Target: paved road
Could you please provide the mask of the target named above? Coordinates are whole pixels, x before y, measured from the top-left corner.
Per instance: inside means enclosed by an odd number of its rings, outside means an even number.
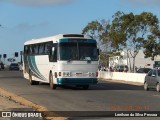
[[[0,87],[17,94],[37,104],[43,105],[51,111],[143,111],[141,110],[150,111],[159,111],[160,109],[160,93],[158,93],[154,90],[149,91],[147,92],[143,90],[143,86],[130,85],[122,83],[118,83],[106,81],[99,81],[98,85],[91,86],[88,90],[78,89],[74,87],[59,87],[55,90],[50,89],[48,84],[43,84],[32,86],[31,86],[27,80],[23,78],[22,73],[23,72],[15,71],[0,71]]]

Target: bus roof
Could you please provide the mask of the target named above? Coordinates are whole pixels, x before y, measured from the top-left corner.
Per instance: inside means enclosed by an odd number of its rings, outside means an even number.
[[[24,45],[32,44],[45,42],[49,41],[53,41],[64,38],[79,38],[83,39],[81,38],[86,39],[91,39],[89,36],[81,34],[61,34],[53,36],[37,39],[33,39],[25,42]]]

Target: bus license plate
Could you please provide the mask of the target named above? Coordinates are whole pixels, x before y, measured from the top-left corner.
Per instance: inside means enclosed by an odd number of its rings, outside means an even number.
[[[84,74],[80,73],[76,73],[76,76],[82,76]]]

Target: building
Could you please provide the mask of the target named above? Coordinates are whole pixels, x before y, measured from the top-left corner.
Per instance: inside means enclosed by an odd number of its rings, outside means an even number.
[[[116,65],[126,65],[130,67],[131,64],[131,70],[133,67],[133,56],[132,58],[130,53],[129,51],[127,56],[127,51],[123,51],[119,54],[121,54],[121,56],[117,56],[111,57],[109,59],[109,67],[114,67]],[[135,66],[138,68],[144,67],[153,68],[155,63],[155,61],[160,61],[160,56],[155,57],[153,62],[153,60],[150,59],[152,58],[145,58],[145,56],[142,50],[140,50],[136,56],[135,61]],[[133,51],[132,52],[133,54]]]

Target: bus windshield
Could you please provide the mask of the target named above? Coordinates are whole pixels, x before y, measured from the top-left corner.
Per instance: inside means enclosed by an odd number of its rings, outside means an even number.
[[[74,43],[70,42],[68,43],[59,43],[59,60],[66,60],[71,61],[69,60],[74,60],[89,61],[87,60],[92,61],[96,61],[98,60],[97,49],[96,43],[88,43],[72,42]]]

